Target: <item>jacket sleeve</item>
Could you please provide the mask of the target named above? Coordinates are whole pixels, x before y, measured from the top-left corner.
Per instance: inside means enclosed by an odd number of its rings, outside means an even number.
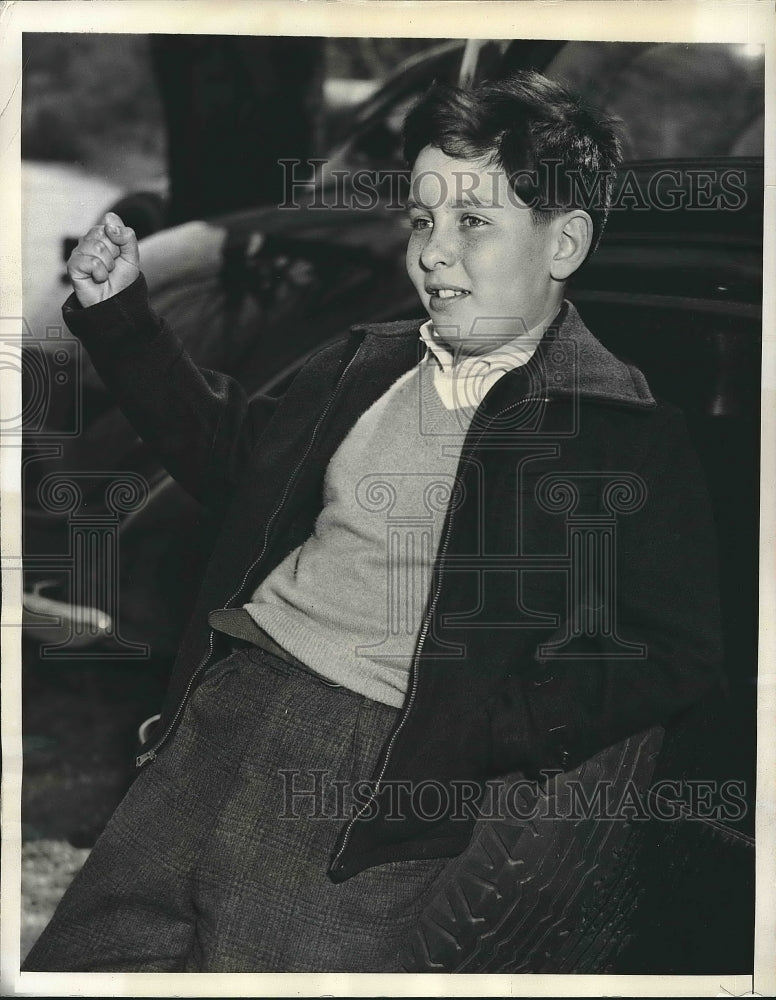
[[[495,765],[499,774],[517,770],[536,777],[542,769],[569,770],[611,744],[658,724],[665,724],[671,717],[724,685],[715,531],[710,504],[699,463],[691,446],[683,415],[668,406],[652,432],[650,446],[638,471],[645,491],[641,508],[617,516],[611,604],[617,640],[641,649],[637,656],[612,653],[612,642],[605,635],[575,636],[560,658],[547,648],[569,634],[567,620],[523,662],[490,707]]]
[[[150,307],[145,279],[142,274],[127,289],[105,301],[84,309],[72,294],[63,306],[63,316],[71,332],[83,343],[102,379],[139,435],[159,456],[165,468],[187,491],[203,504],[218,506],[229,496],[260,434],[273,411],[277,401],[261,395],[250,398],[235,379],[196,366],[177,336]]]

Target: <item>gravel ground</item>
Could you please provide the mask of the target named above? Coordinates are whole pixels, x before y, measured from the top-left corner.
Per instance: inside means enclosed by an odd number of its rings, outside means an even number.
[[[63,841],[46,839],[25,843],[22,848],[21,873],[22,895],[21,922],[21,954],[24,958],[51,917],[60,898],[88,856],[89,848],[78,849]]]

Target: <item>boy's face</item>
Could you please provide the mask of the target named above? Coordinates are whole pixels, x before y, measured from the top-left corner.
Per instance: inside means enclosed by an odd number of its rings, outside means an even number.
[[[413,169],[409,208],[411,230],[406,257],[408,273],[439,335],[453,348],[467,354],[488,352],[552,317],[562,301],[563,284],[551,278],[550,267],[557,237],[556,226],[535,223],[530,211],[510,188],[504,171],[477,161],[455,159],[429,145],[419,155]]]

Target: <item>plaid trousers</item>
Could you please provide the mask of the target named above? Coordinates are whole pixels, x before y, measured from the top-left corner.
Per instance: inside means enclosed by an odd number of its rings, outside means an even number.
[[[441,859],[394,862],[366,870],[341,884],[333,884],[325,874],[340,830],[348,815],[352,783],[370,779],[377,759],[396,722],[398,710],[339,687],[258,647],[241,648],[209,668],[190,698],[174,738],[138,776],[23,965],[26,971],[205,971],[214,972],[395,971],[398,948],[414,924],[433,883],[447,863]]]

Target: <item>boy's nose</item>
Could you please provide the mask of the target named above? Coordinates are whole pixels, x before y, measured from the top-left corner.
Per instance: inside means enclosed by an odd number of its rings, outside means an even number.
[[[432,270],[438,266],[449,266],[455,261],[455,248],[451,239],[438,229],[433,229],[430,234],[427,242],[421,251],[420,258],[421,265],[428,270]]]

